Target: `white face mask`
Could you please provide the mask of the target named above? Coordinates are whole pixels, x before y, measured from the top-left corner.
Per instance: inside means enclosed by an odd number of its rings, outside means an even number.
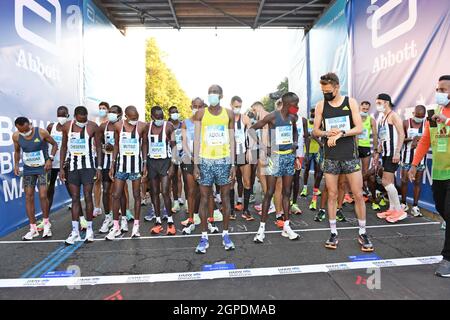
[[[381,104],[377,104],[376,107],[378,112],[383,113],[384,113],[386,109],[385,106]]]
[[[171,113],[171,118],[173,121],[177,121],[179,118],[179,113],[173,113],[172,115]]]
[[[87,124],[87,122],[81,123],[77,121],[76,120],[76,125],[80,127],[80,128],[84,128]]]
[[[58,118],[58,122],[60,125],[64,125],[68,120],[68,118],[66,117],[58,117],[57,120]]]
[[[118,119],[118,115],[114,113],[108,113],[108,121],[113,123],[117,121]]]
[[[128,120],[128,123],[133,126],[137,125],[138,121],[139,120]]]
[[[235,115],[239,115],[241,112],[241,108],[233,108],[233,111]]]
[[[192,114],[195,115],[198,111],[199,110],[195,108],[193,109],[192,110]]]
[[[29,137],[32,133],[33,132],[31,128],[30,130],[24,133],[18,133],[22,136],[25,137]]]

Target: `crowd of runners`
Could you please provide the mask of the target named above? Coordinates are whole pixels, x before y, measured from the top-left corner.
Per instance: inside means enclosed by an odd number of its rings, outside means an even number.
[[[291,241],[297,240],[301,237],[290,226],[290,215],[301,215],[300,201],[308,201],[310,211],[316,211],[315,220],[321,222],[328,219],[331,232],[324,246],[329,249],[337,249],[339,240],[336,222],[346,221],[342,208],[345,203],[352,203],[359,224],[358,243],[363,252],[372,252],[374,247],[366,231],[366,207],[373,208],[379,218],[391,223],[402,221],[410,214],[415,217],[423,216],[419,207],[420,191],[426,164],[424,155],[415,158],[416,150],[428,124],[426,106],[417,105],[411,118],[402,121],[390,96],[383,93],[359,104],[353,98],[341,95],[339,77],[330,73],[321,77],[320,84],[324,99],[309,109],[308,119],[299,116],[299,97],[294,93],[286,93],[276,103],[276,110],[269,114],[261,102],[254,102],[246,112],[242,111],[243,101],[238,95],[232,98],[229,108],[222,105],[223,91],[219,85],[212,85],[208,91],[208,102],[198,98],[192,100],[192,117],[182,120],[176,106],[171,107],[167,115],[159,105],[151,108],[151,122],[144,122],[134,105],[123,108],[103,102],[99,106],[97,122],[89,120],[88,109],[82,106],[74,108],[72,120],[68,107],[57,107],[57,121],[49,125],[47,130],[33,126],[27,118],[21,116],[14,121],[17,131],[13,137],[14,145],[15,175],[22,175],[26,198],[26,209],[31,228],[22,240],[31,240],[40,236],[47,238],[52,236],[49,217],[58,175],[65,184],[71,199],[72,227],[65,244],[71,245],[78,241],[94,242],[93,219],[105,213],[99,232],[105,234],[105,240],[112,240],[131,230],[131,238],[140,237],[143,220],[152,224],[149,233],[156,235],[175,235],[178,229],[184,234],[193,234],[198,228],[200,240],[195,252],[205,254],[209,246],[208,233],[219,233],[216,222],[223,221],[222,240],[225,250],[235,249],[229,230],[230,220],[260,221],[254,243],[264,243],[266,223],[274,223],[282,230],[281,235]],[[37,185],[44,220],[38,224],[35,217],[34,198]],[[411,209],[407,203],[407,191],[410,180],[414,183]],[[173,216],[182,210],[188,214],[177,227]],[[256,204],[257,190],[262,190],[262,203]],[[149,211],[140,219],[143,205]],[[309,174],[314,170],[314,177],[310,186]],[[85,202],[84,211],[81,200],[82,194]],[[79,230],[86,231],[83,239]],[[23,161],[23,172],[18,166]]]

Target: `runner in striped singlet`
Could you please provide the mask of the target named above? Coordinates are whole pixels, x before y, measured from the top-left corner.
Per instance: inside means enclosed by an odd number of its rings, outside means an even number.
[[[112,164],[109,173],[110,178],[114,181],[112,199],[113,215],[113,227],[110,232],[106,237],[107,240],[112,240],[121,235],[121,229],[126,232],[128,228],[123,226],[120,229],[119,222],[119,213],[120,201],[123,195],[127,180],[131,181],[132,185],[134,200],[135,219],[131,237],[140,237],[139,227],[140,223],[141,199],[141,178],[147,176],[146,160],[142,157],[147,153],[148,147],[148,137],[147,139],[148,128],[147,124],[139,121],[139,114],[135,106],[128,106],[125,110],[126,119],[119,121],[114,124],[114,149],[112,159]]]
[[[94,153],[94,139],[97,154],[101,154],[101,143],[100,139],[101,133],[98,126],[95,122],[88,121],[88,110],[83,106],[75,107],[74,118],[76,119],[67,123],[62,127],[63,135],[60,155],[62,160],[67,158],[68,164],[68,173],[66,178],[63,161],[61,161],[60,168],[60,177],[62,181],[68,181],[72,202],[72,231],[65,243],[71,245],[77,241],[81,241],[79,230],[79,220],[82,213],[81,209],[80,192],[82,185],[86,205],[87,229],[85,241],[90,242],[94,242],[94,234],[92,228],[93,210],[94,210],[92,193],[94,183],[96,179],[101,179],[102,160],[100,157],[97,165]]]

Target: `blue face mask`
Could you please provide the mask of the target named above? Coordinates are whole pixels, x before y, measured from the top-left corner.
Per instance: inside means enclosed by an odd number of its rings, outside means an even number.
[[[106,117],[107,115],[107,111],[103,109],[100,109],[98,112],[99,117],[102,118]]]
[[[164,122],[164,120],[154,120],[154,124],[158,127],[159,127],[163,126]]]
[[[209,104],[214,107],[218,105],[220,101],[220,96],[217,94],[209,94],[208,99]]]
[[[118,115],[114,113],[108,113],[108,121],[112,122],[113,123],[117,121],[118,119]]]
[[[368,117],[369,115],[369,113],[364,112],[360,112],[361,117]]]
[[[437,104],[442,106],[446,106],[450,103],[450,99],[448,97],[448,93],[444,93],[436,92],[436,102]]]
[[[413,119],[416,123],[420,124],[418,123],[423,123],[425,119],[424,118],[420,118],[414,117]]]

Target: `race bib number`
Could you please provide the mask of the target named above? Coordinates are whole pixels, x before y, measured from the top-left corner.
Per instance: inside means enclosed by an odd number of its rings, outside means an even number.
[[[284,126],[282,127],[276,127],[276,145],[284,145],[291,144],[293,143],[292,126]]]
[[[207,126],[206,129],[206,141],[209,146],[220,146],[225,145],[228,139],[226,133],[225,126],[215,125],[217,126]]]
[[[62,142],[62,135],[54,135],[56,136],[52,136],[52,137],[58,145],[59,150],[60,149]]]
[[[138,156],[139,154],[139,144],[138,139],[134,138],[124,138],[123,136],[121,146],[121,154],[127,156]]]
[[[413,138],[422,136],[423,135],[419,133],[419,129],[411,128],[409,128],[407,133],[409,138]]]
[[[81,139],[77,138],[74,138],[70,140],[69,145],[69,149],[71,153],[72,154],[76,156],[87,156],[88,154],[88,146],[85,138]]]
[[[182,150],[182,136],[181,129],[177,129],[176,131],[175,129],[175,138],[177,150],[180,151]]]
[[[361,133],[358,137],[358,139],[362,140],[366,140],[369,139],[369,133],[367,129],[365,128],[364,127],[362,134]]]
[[[378,135],[380,140],[385,141],[387,137],[387,128],[384,126],[383,126],[379,128],[379,133]]]
[[[245,143],[245,135],[243,130],[237,130],[235,131],[235,135],[236,143],[240,145],[246,144]]]
[[[166,154],[165,153],[165,147],[166,147],[164,142],[152,142],[150,145],[150,153],[149,151],[150,158],[155,159],[159,159],[163,158]]]
[[[337,117],[333,118],[325,119],[325,124],[327,132],[328,131],[334,129],[342,130],[347,131],[351,130],[350,124],[350,120],[349,116],[340,116],[342,117]]]
[[[115,132],[107,131],[105,135],[105,144],[108,144],[114,146],[115,142],[114,133]],[[114,153],[111,151],[107,151],[105,150],[106,153],[110,154]]]
[[[45,163],[44,155],[42,150],[38,150],[40,151],[30,152],[24,152],[23,155],[23,161],[26,166],[31,167],[40,167],[44,165]]]

